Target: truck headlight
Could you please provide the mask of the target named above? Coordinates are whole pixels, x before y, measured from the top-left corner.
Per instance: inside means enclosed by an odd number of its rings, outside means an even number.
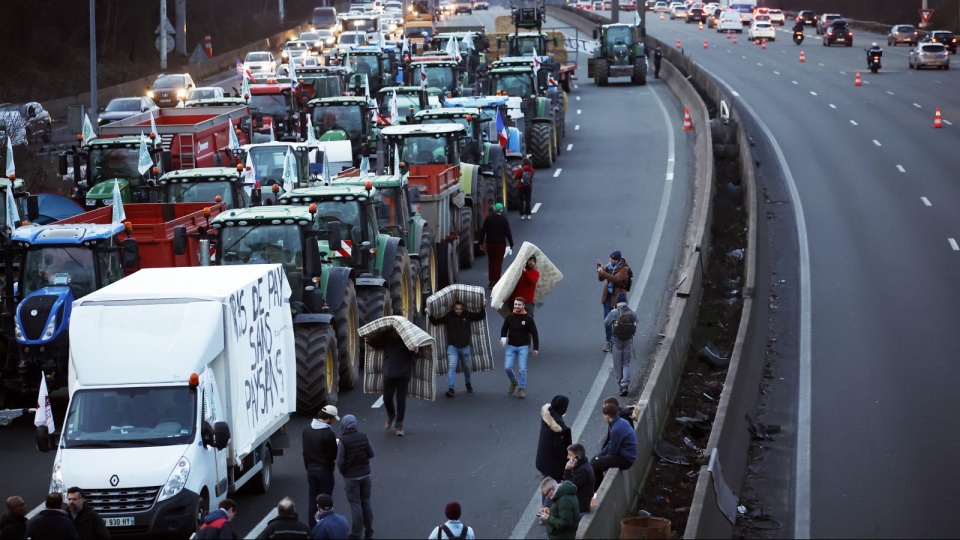
[[[158,502],[174,497],[182,490],[185,485],[190,472],[190,463],[187,458],[181,457],[178,463],[174,468],[165,484],[161,489],[158,496]]]
[[[59,460],[53,466],[51,481],[48,493],[64,493],[65,491],[61,470],[61,466]]]
[[[151,90],[147,92],[147,96],[153,99],[155,96],[154,92]]]

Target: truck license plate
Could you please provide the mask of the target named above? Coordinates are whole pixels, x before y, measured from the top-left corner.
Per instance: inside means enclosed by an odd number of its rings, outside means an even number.
[[[107,527],[116,527],[133,526],[135,523],[135,517],[118,517],[116,518],[104,518],[105,523]]]

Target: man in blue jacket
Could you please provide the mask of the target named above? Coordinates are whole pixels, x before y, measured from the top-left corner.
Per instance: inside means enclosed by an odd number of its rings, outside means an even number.
[[[609,441],[592,460],[591,464],[595,474],[595,489],[599,490],[605,471],[612,468],[629,469],[637,459],[638,445],[635,430],[631,427],[629,422],[619,416],[619,407],[610,403],[603,405],[602,411],[609,428]]]

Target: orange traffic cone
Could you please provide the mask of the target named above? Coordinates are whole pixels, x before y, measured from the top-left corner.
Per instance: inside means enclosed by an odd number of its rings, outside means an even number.
[[[708,43],[707,39],[704,39],[703,43],[703,47],[704,49],[708,49]]]
[[[766,44],[766,40],[764,39],[762,40],[761,41],[761,49],[765,49],[767,48]]]
[[[660,12],[659,18],[660,20],[664,20],[664,13],[662,12]]]
[[[862,84],[861,76],[859,70],[856,70],[855,81],[855,86],[861,86]]]
[[[805,62],[805,58],[803,49],[800,50],[799,61],[801,63]]]
[[[935,118],[933,127],[936,128],[941,128],[942,126],[942,120],[941,113],[939,108],[936,108],[935,114]]]
[[[732,42],[733,44],[737,44],[737,35],[735,34],[733,34]]]
[[[681,41],[679,37],[678,36],[676,44],[676,48],[680,49],[681,47]]]
[[[701,21],[699,21],[698,26],[698,30],[702,31],[703,29],[703,22]]]
[[[731,31],[729,30],[727,30],[726,35],[726,39],[729,40],[731,39]]]
[[[694,129],[692,125],[691,116],[690,118],[689,108],[685,108],[684,118],[683,123],[683,130],[687,131]]]

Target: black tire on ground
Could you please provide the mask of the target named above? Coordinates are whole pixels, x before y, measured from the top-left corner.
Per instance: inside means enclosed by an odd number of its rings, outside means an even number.
[[[419,260],[415,259],[411,259],[410,280],[410,288],[418,323],[422,318],[425,307],[425,298],[423,295],[421,276],[421,268]]]
[[[410,261],[405,249],[398,249],[395,257],[393,269],[387,279],[391,297],[392,314],[403,317],[411,321],[415,321],[414,307],[414,303],[409,285],[410,281]]]
[[[195,507],[195,514],[196,522],[194,526],[193,532],[199,534],[200,529],[209,511],[209,496],[206,490],[203,490],[198,498]]]
[[[441,289],[455,283],[456,282],[454,270],[454,260],[456,257],[449,242],[444,241],[436,244],[438,279],[438,287]]]
[[[263,494],[268,492],[272,483],[272,452],[269,446],[264,445],[262,452],[262,467],[260,472],[254,477],[253,477],[248,485],[251,492]]]
[[[549,123],[543,122],[538,122],[530,126],[531,133],[530,140],[531,160],[535,168],[547,168],[551,166],[552,162],[552,148],[553,144],[551,127]]]
[[[645,58],[641,56],[637,56],[634,61],[634,71],[630,81],[634,84],[642,86],[646,84],[647,66]]]
[[[607,59],[596,59],[595,66],[595,79],[598,86],[607,86],[609,75],[609,65]]]
[[[304,325],[295,327],[295,340],[297,371],[297,412],[313,415],[325,404],[336,405],[338,400],[339,384],[339,370],[337,364],[338,353],[335,334],[331,325]]]
[[[461,208],[460,229],[459,233],[460,237],[459,249],[460,267],[466,269],[473,267],[474,259],[474,232],[473,211],[471,207],[465,206]]]
[[[393,314],[392,309],[392,304],[389,291],[386,287],[364,287],[358,290],[358,301],[361,311],[361,316],[360,323],[361,327],[373,321]]]
[[[429,226],[424,226],[420,238],[419,253],[421,284],[421,288],[422,296],[424,300],[438,290],[437,287],[438,275],[433,233]]]
[[[341,304],[334,313],[336,328],[337,343],[339,355],[338,364],[340,376],[339,380],[340,390],[349,390],[355,388],[359,377],[359,367],[361,350],[358,332],[359,324],[359,308],[357,302],[355,282],[349,281]]]
[[[504,199],[503,203],[506,210],[520,210],[520,201],[518,181],[513,178],[513,171],[520,166],[520,159],[509,159],[503,170],[502,177],[502,190]]]
[[[570,82],[570,78],[569,73],[567,76],[561,79],[561,87],[565,92],[570,93],[572,90],[572,86]]]

